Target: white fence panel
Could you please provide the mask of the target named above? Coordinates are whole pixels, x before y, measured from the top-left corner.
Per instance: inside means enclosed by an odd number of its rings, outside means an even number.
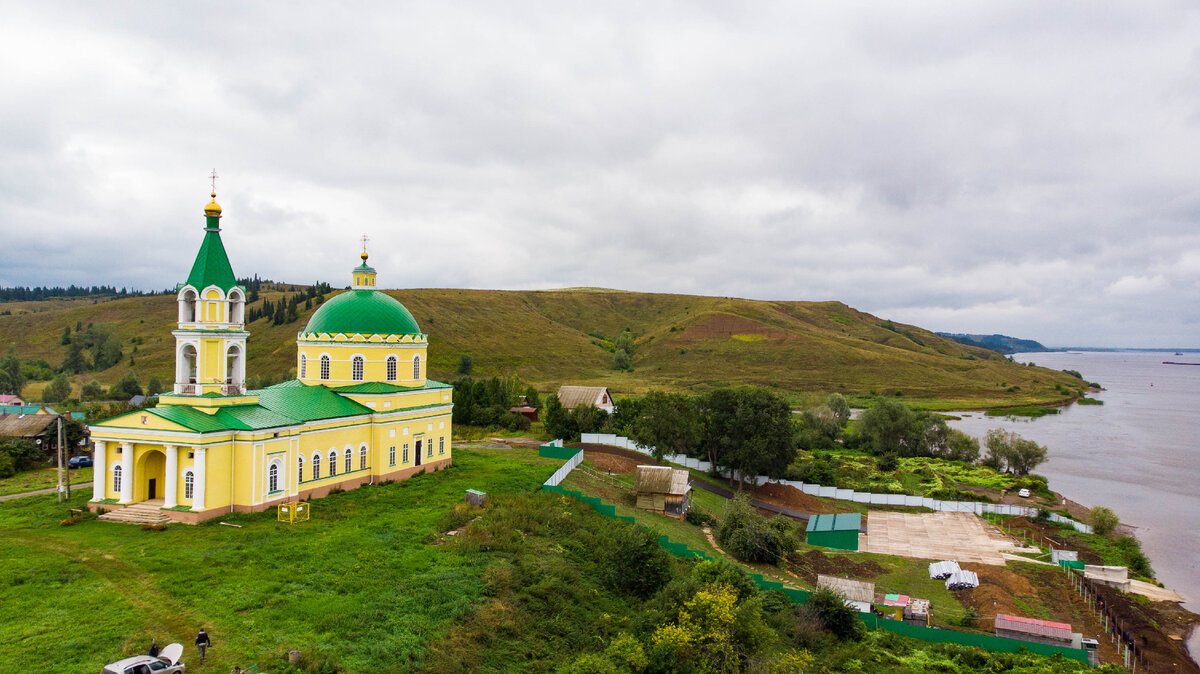
[[[870,503],[871,494],[867,493],[859,492],[853,492],[853,496],[851,500],[858,503]]]
[[[935,509],[934,505],[935,501],[934,499],[927,497],[922,497],[921,502],[921,506],[926,508]]]
[[[923,505],[923,498],[919,496],[915,496],[905,495],[904,506],[913,506],[918,507]]]
[[[853,490],[849,489],[842,489],[840,488],[836,490],[834,498],[840,500],[853,500]]]
[[[567,476],[570,472],[582,462],[583,458],[583,451],[577,453],[555,472],[544,484],[550,486],[558,486]]]

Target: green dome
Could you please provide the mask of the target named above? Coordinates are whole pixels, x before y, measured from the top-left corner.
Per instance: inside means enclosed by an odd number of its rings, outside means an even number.
[[[384,293],[376,290],[349,290],[328,300],[313,314],[303,332],[307,333],[350,334],[416,335],[421,333],[416,321],[410,312],[398,301]]]

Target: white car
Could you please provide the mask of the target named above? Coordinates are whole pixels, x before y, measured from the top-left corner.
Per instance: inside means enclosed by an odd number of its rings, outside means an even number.
[[[183,646],[179,643],[172,643],[163,648],[157,657],[146,655],[133,656],[106,665],[102,674],[173,674],[185,672],[185,664],[178,661],[183,653]]]
[[[1018,491],[1018,496],[1024,498],[1029,498],[1031,494],[1030,490],[1027,488],[1023,488]]]

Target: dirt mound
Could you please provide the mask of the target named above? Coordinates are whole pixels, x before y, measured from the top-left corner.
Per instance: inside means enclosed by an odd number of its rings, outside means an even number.
[[[612,473],[624,474],[633,473],[638,465],[644,465],[648,462],[639,460],[626,456],[605,452],[585,450],[585,459],[591,462],[597,470]]]
[[[803,554],[793,553],[787,557],[789,567],[808,583],[815,585],[818,574],[832,575],[857,579],[868,579],[873,578],[885,572],[883,567],[872,561],[855,562],[850,556],[844,555],[831,556],[817,550],[811,550]]]
[[[962,568],[976,572],[980,583],[978,587],[956,592],[956,596],[966,606],[974,607],[983,620],[981,624],[993,619],[995,614],[1026,615],[1023,598],[1035,597],[1040,594],[1029,579],[1010,570],[1006,567],[971,563],[961,564]],[[1063,598],[1069,605],[1069,597]]]
[[[803,512],[819,514],[843,512],[853,512],[848,508],[840,507],[817,498],[788,485],[773,483],[768,483],[752,491],[753,497],[759,500],[786,508]]]

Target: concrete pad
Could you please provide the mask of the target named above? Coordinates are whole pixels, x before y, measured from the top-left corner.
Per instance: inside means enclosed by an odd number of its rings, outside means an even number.
[[[1003,566],[1006,561],[1003,554],[1031,550],[1019,545],[972,513],[956,512],[942,512],[917,514],[873,511],[868,514],[865,546],[860,545],[861,551],[923,559],[942,560],[955,560],[961,563],[971,562]]]
[[[1183,602],[1184,598],[1176,592],[1165,588],[1161,588],[1156,585],[1142,581],[1134,580],[1129,580],[1130,586],[1129,592],[1145,596],[1154,601]]]

